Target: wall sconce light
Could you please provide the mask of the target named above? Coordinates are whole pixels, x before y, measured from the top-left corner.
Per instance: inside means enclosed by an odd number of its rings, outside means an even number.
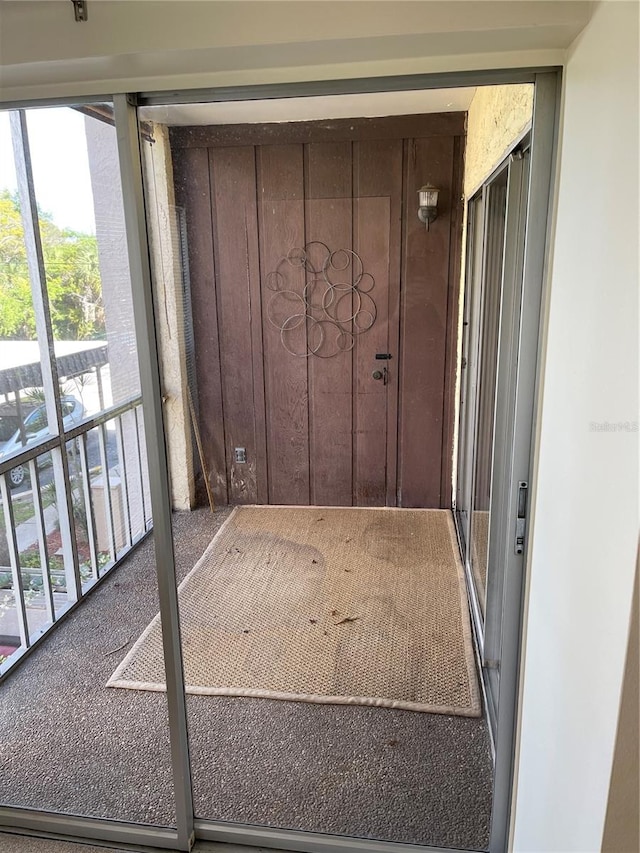
[[[439,190],[431,185],[424,185],[418,191],[419,200],[418,217],[421,222],[425,223],[427,231],[431,223],[437,218],[437,207]]]

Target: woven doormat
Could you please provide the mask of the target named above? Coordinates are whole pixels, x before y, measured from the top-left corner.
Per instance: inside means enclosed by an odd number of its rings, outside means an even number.
[[[259,697],[333,704],[357,704],[478,717],[481,709],[462,568],[458,555],[450,512],[442,510],[290,507],[237,507],[178,589],[186,689],[191,694]],[[107,686],[158,691],[165,689],[160,621],[157,615],[116,669]]]

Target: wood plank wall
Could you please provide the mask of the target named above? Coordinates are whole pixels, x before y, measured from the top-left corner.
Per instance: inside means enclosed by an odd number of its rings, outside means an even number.
[[[456,112],[435,115],[266,125],[171,128],[177,204],[185,209],[195,346],[199,420],[217,502],[244,503],[450,507],[465,115]],[[376,322],[367,333],[355,335],[353,348],[329,358],[295,357],[283,348],[280,332],[269,320],[268,275],[288,252],[316,240],[335,248],[354,249],[375,281]],[[417,217],[417,189],[427,181],[440,187],[439,215],[427,234]],[[313,276],[301,267],[287,266],[287,286],[300,292]],[[296,349],[312,345],[313,327],[302,322],[292,335]],[[372,380],[372,370],[387,366],[388,384]],[[247,463],[235,463],[234,448],[246,447]],[[375,354],[390,352],[389,362],[376,361]]]

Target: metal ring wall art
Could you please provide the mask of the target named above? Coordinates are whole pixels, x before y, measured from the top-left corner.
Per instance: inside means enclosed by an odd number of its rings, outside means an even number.
[[[266,275],[265,285],[272,293],[267,305],[267,320],[279,331],[283,348],[293,356],[305,358],[311,357],[330,358],[353,349],[357,335],[364,334],[375,324],[377,313],[376,306],[371,294],[375,285],[374,276],[364,271],[363,261],[356,252],[350,249],[331,250],[322,241],[312,241],[301,247],[292,248],[278,263],[276,269]]]

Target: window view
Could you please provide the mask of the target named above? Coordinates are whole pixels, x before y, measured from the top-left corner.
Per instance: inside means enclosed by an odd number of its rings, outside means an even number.
[[[3,169],[0,179],[0,365],[0,409],[1,461],[17,457],[4,476],[14,507],[17,554],[6,554],[3,562],[8,570],[12,559],[24,569],[34,560],[28,549],[39,545],[36,527],[28,537],[23,526],[35,515],[33,494],[44,514],[43,544],[50,548],[52,537],[69,546],[63,555],[53,555],[54,564],[65,562],[71,586],[65,593],[71,604],[147,530],[149,515],[145,506],[146,468],[137,428],[140,393],[122,215],[118,216],[117,154],[113,127],[104,121],[104,106],[82,109],[46,109],[0,116],[0,141]],[[21,638],[0,625],[4,651],[3,667],[30,644],[30,631]],[[63,454],[58,443],[45,453],[25,457],[23,452],[61,433],[74,433]],[[3,579],[12,608],[21,610],[8,571]],[[117,407],[111,418],[98,417]],[[10,514],[8,504],[4,511],[6,527]],[[51,142],[64,139],[64,146]]]
[[[122,624],[122,614],[132,609],[142,623],[157,610],[155,565],[147,559],[127,569],[122,562],[152,527],[139,376],[116,136],[110,103],[77,108],[66,107],[0,113],[0,727],[2,731],[0,800],[3,804],[170,825],[174,822],[164,697],[156,697],[154,726],[144,738],[123,723],[133,695],[107,689],[115,657],[128,646],[130,629]],[[143,788],[151,766],[159,770],[160,804],[150,816]],[[131,595],[137,586],[144,586],[148,614]],[[109,773],[95,785],[97,752]],[[122,759],[126,750],[135,755],[136,769]],[[124,802],[125,777],[135,793]]]

